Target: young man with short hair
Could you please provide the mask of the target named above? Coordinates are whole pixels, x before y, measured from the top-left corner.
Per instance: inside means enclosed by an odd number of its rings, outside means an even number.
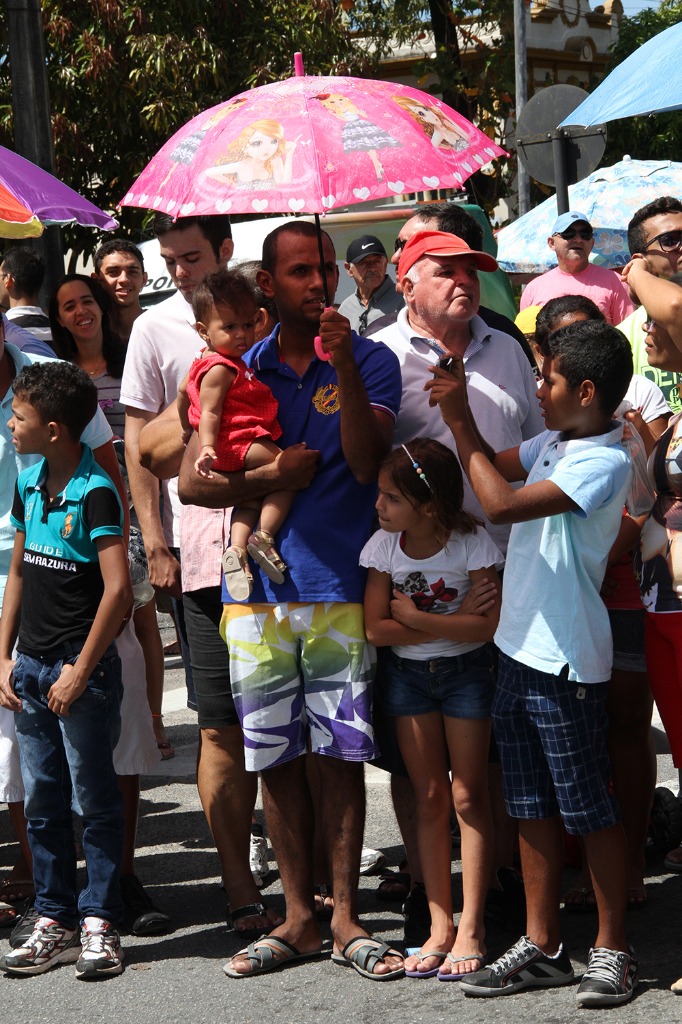
[[[661,278],[670,279],[673,275],[682,271],[682,200],[671,196],[662,196],[636,211],[628,226],[628,243],[631,256],[644,255],[650,272]],[[633,354],[634,372],[648,378],[659,386],[672,410],[678,413],[682,408],[682,374],[675,370],[651,366],[648,361],[646,345],[646,335],[642,327],[648,316],[644,304],[640,306],[618,326],[629,340]]]
[[[45,275],[45,262],[37,251],[27,246],[14,246],[6,251],[0,266],[0,306],[4,310],[9,321],[27,331],[35,337],[49,345],[52,339],[49,318],[39,305],[39,294]]]
[[[144,311],[140,303],[139,295],[147,280],[142,253],[138,247],[127,239],[108,239],[99,246],[94,257],[95,270],[91,276],[99,281],[110,300],[109,319],[111,328],[124,343],[128,343],[134,322]]]

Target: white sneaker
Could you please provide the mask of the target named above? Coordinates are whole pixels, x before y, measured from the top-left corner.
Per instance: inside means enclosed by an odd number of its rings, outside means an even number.
[[[268,845],[265,837],[251,834],[250,839],[250,869],[255,883],[258,888],[262,888],[264,884],[265,879],[269,873],[268,852]]]
[[[65,929],[55,920],[41,916],[36,922],[32,935],[19,947],[11,950],[0,960],[0,966],[4,971],[14,974],[28,974],[32,975],[44,973],[59,963],[76,961],[79,954],[79,938],[76,930]]]
[[[122,970],[123,953],[120,947],[120,938],[117,930],[111,923],[98,917],[85,917],[81,933],[82,952],[76,964],[76,978],[88,979],[120,974]]]
[[[373,874],[386,864],[386,857],[381,851],[370,848],[363,848],[361,852],[360,867],[360,875],[366,875]]]

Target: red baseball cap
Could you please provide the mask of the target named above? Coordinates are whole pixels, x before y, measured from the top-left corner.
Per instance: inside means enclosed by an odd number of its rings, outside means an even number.
[[[497,261],[487,253],[470,249],[463,239],[451,233],[427,230],[415,233],[404,245],[398,264],[398,280],[400,281],[414,264],[425,255],[442,256],[472,256],[479,271],[494,272],[498,267]]]

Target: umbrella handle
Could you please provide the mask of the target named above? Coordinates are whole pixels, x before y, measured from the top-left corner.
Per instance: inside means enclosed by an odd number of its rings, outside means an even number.
[[[321,337],[318,334],[314,339],[314,347],[315,353],[320,360],[325,361],[329,361],[330,357],[330,353],[327,352],[323,349]],[[329,309],[334,307],[326,307],[325,310]]]
[[[318,334],[314,340],[314,347],[315,353],[320,360],[325,361],[329,361],[331,355],[325,351],[322,346],[322,342],[321,338]]]

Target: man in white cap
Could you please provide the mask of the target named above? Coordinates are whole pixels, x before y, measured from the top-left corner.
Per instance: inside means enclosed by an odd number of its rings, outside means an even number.
[[[525,287],[521,298],[520,309],[535,305],[541,306],[551,299],[569,294],[582,294],[595,302],[610,324],[617,325],[635,309],[624,284],[615,272],[604,267],[589,263],[589,258],[594,246],[594,234],[592,226],[584,213],[577,211],[569,211],[557,217],[547,244],[556,255],[558,266],[534,279]]]
[[[383,244],[377,236],[365,235],[353,241],[347,249],[345,268],[347,273],[357,284],[356,292],[344,300],[339,307],[339,312],[350,320],[352,329],[361,335],[365,334],[370,323],[386,314],[393,313],[402,307],[403,299],[396,291],[393,281],[387,274],[388,258]]]

